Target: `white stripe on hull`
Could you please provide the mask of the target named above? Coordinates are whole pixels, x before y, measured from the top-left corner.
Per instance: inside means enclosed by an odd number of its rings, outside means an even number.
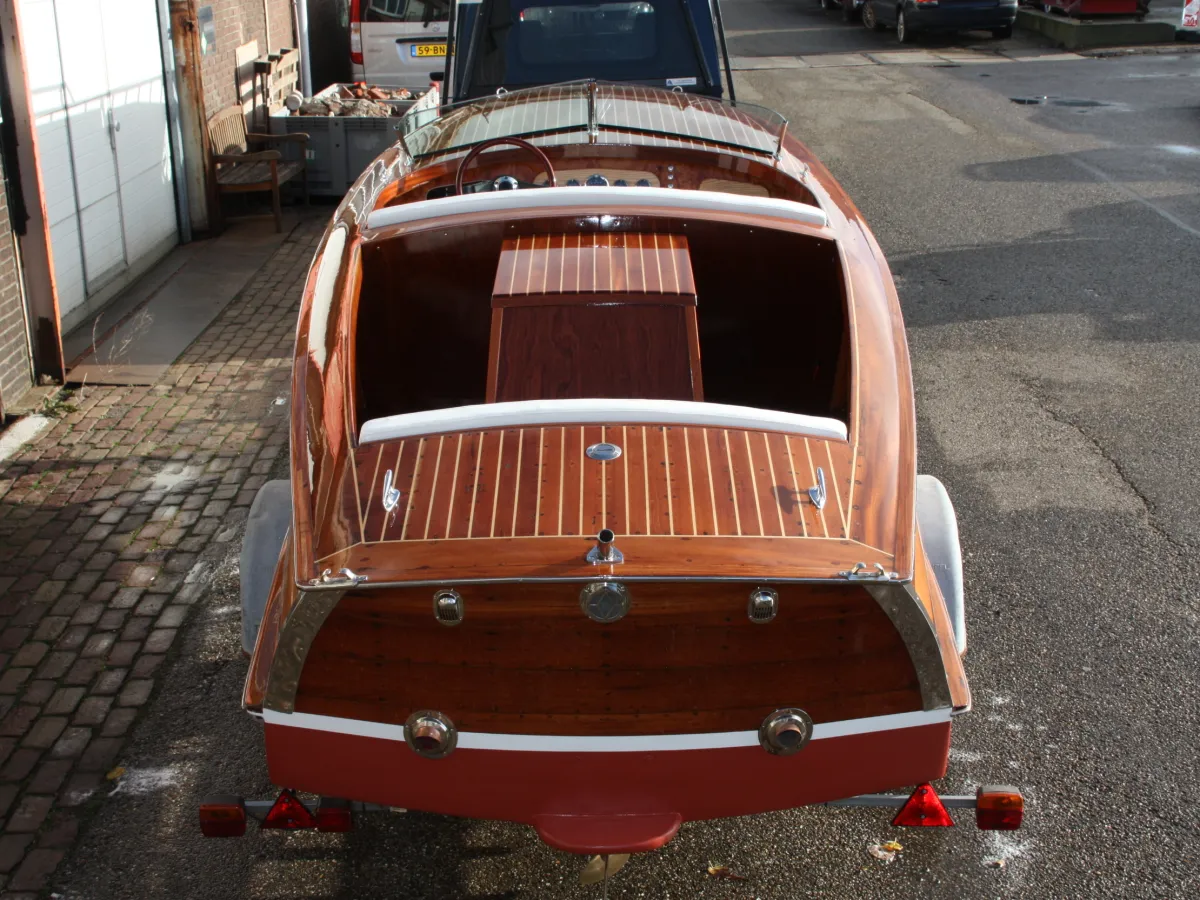
[[[758,731],[656,735],[588,736],[556,735],[531,735],[460,732],[456,746],[465,749],[541,752],[633,752],[703,750],[758,746]],[[404,742],[404,727],[398,725],[302,713],[287,714],[265,709],[263,719],[268,724]],[[939,724],[950,721],[951,709],[943,708],[929,711],[911,712],[818,724],[814,726],[813,740],[825,739]]]

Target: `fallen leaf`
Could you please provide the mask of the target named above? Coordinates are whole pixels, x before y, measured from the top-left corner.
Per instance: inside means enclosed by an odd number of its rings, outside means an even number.
[[[903,846],[899,842],[892,840],[884,842],[880,845],[883,849],[895,852],[899,852],[903,850]]]
[[[608,856],[593,856],[580,874],[580,885],[588,885],[600,883],[607,877],[611,877],[621,870],[630,858],[630,854],[613,854]]]
[[[707,870],[709,876],[720,879],[740,881],[748,880],[745,876],[741,876],[736,874],[725,865],[718,863],[710,863]]]
[[[896,857],[896,851],[887,849],[876,842],[867,846],[867,852],[873,857],[886,863],[890,863],[894,861]]]
[[[1001,869],[1006,867],[1007,860],[1000,858],[998,859],[990,860],[985,863],[989,867]]]
[[[118,779],[125,774],[126,770],[124,767],[118,766],[107,772],[106,779],[111,781]]]

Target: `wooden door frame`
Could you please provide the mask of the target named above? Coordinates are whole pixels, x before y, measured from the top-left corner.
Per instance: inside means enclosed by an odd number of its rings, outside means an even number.
[[[17,173],[9,173],[10,180],[19,181],[24,200],[27,218],[23,233],[17,233],[17,242],[32,356],[34,383],[63,383],[65,379],[65,364],[62,345],[61,322],[43,185],[40,170],[37,134],[33,122],[31,101],[17,5],[20,0],[0,0],[0,33],[4,42],[4,66],[17,136]]]

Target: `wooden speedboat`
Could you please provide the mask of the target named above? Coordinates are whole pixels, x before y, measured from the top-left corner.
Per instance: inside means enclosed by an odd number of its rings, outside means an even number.
[[[551,845],[576,852],[621,853],[661,847],[685,821],[777,810],[921,785],[945,774],[953,716],[969,709],[957,530],[941,484],[916,474],[914,401],[900,308],[884,256],[848,196],[775,114],[657,89],[587,83],[514,92],[455,110],[380,157],[338,209],[314,259],[303,299],[294,363],[290,489],[257,502],[243,557],[243,578],[274,578],[246,591],[250,669],[243,706],[263,719],[270,778],[283,787],[350,801],[528,823]],[[1006,794],[1007,826],[1020,795]]]

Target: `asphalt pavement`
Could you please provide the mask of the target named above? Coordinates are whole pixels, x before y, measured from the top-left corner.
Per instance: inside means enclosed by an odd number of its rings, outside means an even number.
[[[754,71],[739,77],[739,96],[781,110],[859,204],[893,266],[909,331],[919,417],[920,469],[943,478],[958,509],[965,555],[973,713],[957,721],[947,791],[995,781],[1021,785],[1029,800],[1026,828],[1016,833],[978,833],[970,823],[953,829],[896,830],[884,811],[811,809],[712,823],[691,823],[663,851],[634,859],[610,884],[610,898],[1184,897],[1200,895],[1200,698],[1200,583],[1194,558],[1200,546],[1200,416],[1200,55],[1181,54],[954,66],[865,66]],[[211,589],[123,763],[129,771],[114,794],[94,797],[95,814],[55,888],[68,898],[581,898],[601,895],[576,883],[581,860],[544,847],[528,828],[415,814],[374,817],[351,835],[252,833],[245,840],[205,841],[195,828],[196,803],[208,791],[269,796],[258,726],[237,708],[246,665],[239,649],[235,559],[213,559]],[[883,40],[806,2],[725,2],[736,55],[799,55]],[[866,845],[893,837],[905,847],[891,865],[868,856]],[[748,880],[716,881],[705,874],[718,861]]]

